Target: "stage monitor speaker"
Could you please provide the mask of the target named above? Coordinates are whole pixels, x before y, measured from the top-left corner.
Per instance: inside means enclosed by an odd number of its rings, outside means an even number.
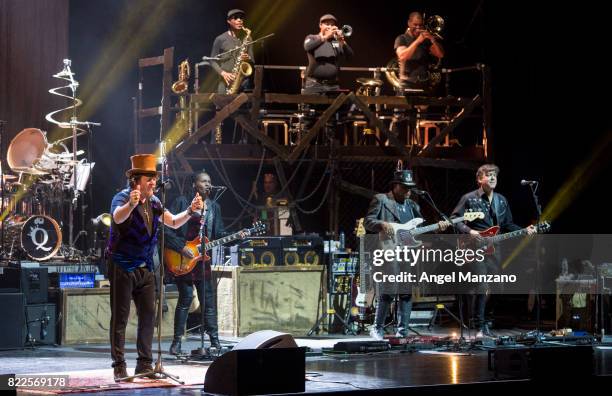
[[[253,237],[244,240],[239,244],[231,247],[231,261],[233,265],[248,267],[269,267],[277,265],[282,265],[282,257],[281,253],[282,245],[282,237]]]
[[[283,241],[283,258],[282,265],[298,265],[302,266],[313,265],[324,265],[323,246],[323,239],[317,234],[312,234],[308,235],[298,235],[286,238]]]
[[[23,292],[26,298],[26,304],[33,304],[46,303],[48,300],[48,268],[4,268],[2,276],[0,276],[0,288],[9,289],[16,291]]]
[[[520,378],[530,378],[534,380],[549,380],[556,381],[560,379],[569,380],[583,380],[592,376],[594,372],[593,349],[592,345],[578,345],[556,346],[541,345],[528,347],[499,347],[492,351],[495,377],[499,379]]]
[[[244,395],[290,393],[305,392],[305,348],[299,348],[291,335],[269,330],[265,330],[248,335],[230,351],[215,360],[208,369],[205,376],[204,392],[228,395]]]
[[[25,337],[24,331],[25,317],[25,297],[23,293],[0,293],[0,322],[0,349],[23,348]]]

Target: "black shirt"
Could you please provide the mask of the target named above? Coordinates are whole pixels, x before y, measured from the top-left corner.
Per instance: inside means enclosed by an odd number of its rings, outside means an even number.
[[[308,59],[308,65],[305,76],[321,80],[337,81],[339,68],[339,58],[347,59],[353,55],[353,51],[348,44],[341,45],[338,41],[332,40],[323,41],[318,33],[306,37],[304,43],[304,48],[307,53]]]
[[[419,44],[411,58],[403,62],[399,62],[400,72],[399,76],[401,80],[408,81],[415,83],[422,82],[426,82],[429,78],[428,68],[432,60],[432,55],[430,54],[431,42],[426,40]],[[417,39],[407,34],[402,34],[397,37],[394,44],[394,49],[397,50],[397,48],[402,46],[407,47]]]
[[[496,225],[500,226],[502,232],[508,232],[522,229],[518,225],[514,224],[512,214],[506,198],[501,194],[494,192],[492,201],[489,201],[488,197],[481,188],[466,194],[462,197],[453,212],[452,217],[462,217],[467,209],[485,213],[484,219],[478,219],[469,223],[460,223],[457,225],[460,231],[464,233],[469,233],[470,229],[482,231]]]
[[[229,31],[227,31],[216,37],[214,41],[211,53],[211,57],[215,57],[220,54],[241,46],[242,42],[242,38],[238,38],[231,35]],[[238,56],[238,51],[226,55],[219,61],[211,61],[211,66],[220,76],[221,71],[232,72],[235,62],[236,56]],[[253,49],[251,44],[247,48],[247,52],[250,57],[250,63],[254,63]]]

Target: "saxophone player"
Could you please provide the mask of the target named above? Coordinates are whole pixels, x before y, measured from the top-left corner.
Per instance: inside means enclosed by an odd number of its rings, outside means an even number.
[[[229,51],[233,49],[237,49],[237,51],[231,53],[219,60],[215,61],[211,61],[211,67],[219,74],[219,80],[217,88],[217,93],[226,93],[226,89],[234,81],[237,76],[232,71],[235,64],[237,53],[243,42],[246,37],[246,33],[244,28],[245,12],[239,9],[231,9],[227,14],[227,22],[229,29],[215,38],[211,53],[211,57],[215,57],[222,53]],[[248,45],[246,51],[241,55],[242,61],[253,64],[254,61],[252,45]],[[245,77],[240,86],[239,91],[243,91],[248,85],[248,78]]]

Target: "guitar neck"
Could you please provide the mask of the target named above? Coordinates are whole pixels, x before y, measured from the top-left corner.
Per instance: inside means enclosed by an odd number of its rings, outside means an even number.
[[[364,256],[365,258],[364,245],[364,240],[365,236],[359,236],[359,242],[360,246],[359,257],[360,279],[360,290],[365,293],[366,281],[366,274],[365,261]]]
[[[440,228],[438,224],[436,223],[437,224],[433,224],[426,226],[417,228],[410,232],[414,235],[418,235],[438,230]],[[463,217],[458,217],[451,220],[451,221],[453,225],[464,221],[464,217],[462,216]]]
[[[222,245],[231,242],[240,238],[240,232],[238,232],[227,236],[210,242],[206,244],[205,245],[205,249],[208,250],[220,245]],[[247,234],[249,233],[247,230]]]
[[[491,242],[495,243],[509,239],[521,236],[527,234],[527,230],[525,227],[524,229],[518,230],[511,232],[503,234],[496,235],[488,238]]]

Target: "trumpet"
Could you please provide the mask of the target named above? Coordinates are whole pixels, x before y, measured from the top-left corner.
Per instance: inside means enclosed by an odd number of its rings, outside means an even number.
[[[353,28],[349,25],[343,25],[341,29],[340,30],[345,37],[349,37],[351,36],[353,32]]]

